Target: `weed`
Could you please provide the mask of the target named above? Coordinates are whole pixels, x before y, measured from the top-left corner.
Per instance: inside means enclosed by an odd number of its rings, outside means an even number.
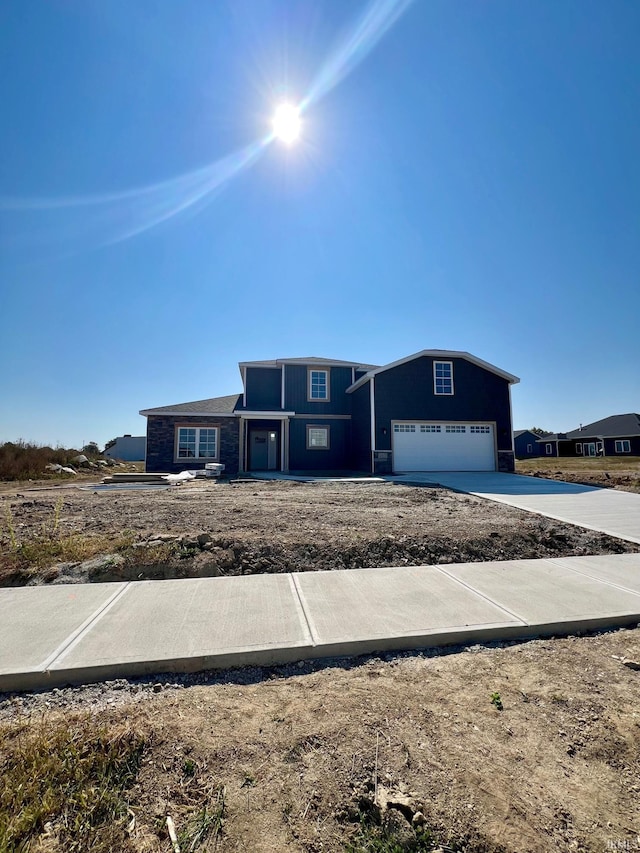
[[[345,853],[429,853],[438,847],[438,842],[429,829],[419,830],[408,829],[400,833],[391,826],[378,826],[363,820],[356,835],[346,844]],[[444,848],[449,850],[454,848]]]
[[[207,840],[213,840],[215,845],[222,831],[225,817],[225,802],[226,790],[224,786],[219,786],[216,792],[215,799],[210,804],[206,804],[189,819],[185,828],[178,835],[178,841],[181,849],[192,853]]]
[[[498,711],[503,711],[503,705],[500,694],[497,692],[493,692],[490,699],[491,703],[495,706]]]
[[[93,722],[89,716],[77,716],[63,722],[51,723],[45,720],[1,727],[0,738],[3,743],[3,754],[0,763],[0,851],[20,851],[38,848],[43,837],[49,837],[68,853],[80,853],[89,849],[98,853],[129,849],[126,831],[128,820],[126,791],[134,784],[146,744],[144,736],[121,723],[93,728]]]
[[[192,777],[195,775],[196,767],[196,762],[192,759],[188,758],[183,761],[182,771],[185,776]]]
[[[18,543],[15,530],[15,526],[13,516],[11,509],[11,506],[8,502],[5,506],[5,519],[12,549],[16,550],[18,546]]]

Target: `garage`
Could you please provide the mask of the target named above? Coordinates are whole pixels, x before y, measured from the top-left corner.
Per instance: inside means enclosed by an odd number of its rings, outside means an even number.
[[[494,430],[494,425],[489,423],[480,423],[442,422],[434,423],[401,421],[393,423],[393,468],[395,472],[414,471],[496,471],[496,460]]]

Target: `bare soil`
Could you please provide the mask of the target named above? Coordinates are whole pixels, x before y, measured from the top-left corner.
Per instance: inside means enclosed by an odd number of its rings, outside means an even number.
[[[220,833],[187,850],[323,853],[418,850],[410,822],[419,812],[445,850],[521,852],[639,850],[640,812],[640,673],[631,665],[640,658],[640,628],[597,635],[328,662],[308,662],[295,666],[133,682],[125,681],[6,699],[0,706],[5,736],[26,720],[54,727],[80,712],[90,712],[88,726],[126,723],[144,733],[148,745],[137,780],[128,795],[134,826],[113,849],[155,853],[170,850],[165,817],[170,814],[179,833],[193,826],[205,805],[213,809],[223,789],[226,817]],[[362,820],[384,821],[407,846],[357,846]],[[51,830],[37,850],[62,852]]]
[[[27,566],[15,571],[6,570],[0,582],[6,584],[100,581],[249,574],[551,557],[638,551],[637,545],[475,497],[436,487],[416,487],[383,483],[304,483],[288,481],[249,481],[225,483],[194,481],[181,486],[158,490],[97,492],[79,490],[75,485],[3,493],[4,517],[12,520],[13,538],[20,542],[32,540],[55,523],[55,537],[81,537],[94,542],[105,558],[66,562],[33,570]],[[126,530],[129,536],[124,556],[110,553],[111,544]],[[5,524],[0,540],[0,553],[11,550],[11,533]]]
[[[159,853],[171,850],[165,819],[170,814],[184,842],[181,850],[226,852],[383,853],[432,849],[418,845],[420,822],[433,833],[435,849],[472,853],[640,850],[640,627],[595,635],[450,649],[214,673],[129,680],[0,698],[0,742],[25,723],[56,727],[84,713],[88,726],[127,724],[144,733],[147,745],[135,785],[128,791],[129,813],[113,849],[127,853]],[[94,537],[101,543],[130,530],[139,554],[163,553],[164,563],[89,570],[82,563],[37,573],[30,582],[108,579],[108,571],[151,577],[325,569],[637,551],[630,543],[444,489],[372,484],[305,484],[255,481],[231,484],[197,482],[164,491],[86,492],[66,486],[34,491],[7,487],[0,497],[4,517],[12,519],[13,538],[27,542],[56,520],[56,535]],[[202,835],[204,807],[215,809],[223,793],[225,808],[223,827]],[[61,853],[54,814],[34,850]],[[394,847],[362,830],[368,824],[391,828]],[[5,524],[0,548],[11,549],[11,535]]]

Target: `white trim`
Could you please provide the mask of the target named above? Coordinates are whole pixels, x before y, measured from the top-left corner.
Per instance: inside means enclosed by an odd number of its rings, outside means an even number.
[[[162,416],[166,415],[190,417],[212,417],[216,418],[227,417],[238,417],[240,413],[236,412],[227,412],[223,413],[207,411],[183,410],[140,410],[139,414],[146,417],[153,416]]]
[[[630,439],[619,439],[614,439],[614,451],[616,454],[621,453],[621,454],[626,453],[631,453],[631,444]],[[623,445],[625,444],[629,447],[625,451],[624,446],[622,449],[618,449],[618,445]]]
[[[433,392],[434,396],[454,396],[455,392],[454,381],[454,368],[453,361],[446,361],[433,359]],[[439,392],[437,389],[437,374],[436,369],[437,365],[450,365],[450,374],[451,390],[450,392]]]
[[[375,428],[376,424],[375,411],[375,390],[374,386],[375,378],[373,375],[370,379],[370,410],[371,446],[371,457],[372,473],[374,470],[374,456],[376,449],[376,432]]]
[[[204,461],[219,461],[220,457],[220,427],[210,425],[174,424],[174,463],[190,463]],[[196,455],[192,456],[179,456],[180,442],[180,431],[188,429],[195,431],[195,447]],[[202,430],[209,430],[215,432],[215,447],[216,453],[212,456],[200,456],[198,453],[200,442],[200,434]]]
[[[423,357],[429,357],[439,360],[449,360],[457,358],[466,360],[505,379],[511,384],[516,384],[520,382],[519,378],[498,368],[495,366],[464,351],[432,350],[423,350],[419,352],[377,368],[370,370],[362,377],[346,389],[346,393],[350,393],[363,385],[366,380],[378,374],[402,365],[418,358]]]
[[[241,372],[243,385],[243,408],[246,408],[246,368],[241,368]]]
[[[314,403],[327,403],[331,402],[331,390],[330,386],[331,380],[331,373],[330,368],[322,366],[318,367],[309,365],[307,368],[307,402]],[[321,397],[313,397],[312,393],[313,387],[313,373],[318,374],[325,374],[325,380],[324,384],[325,392],[325,396]],[[320,390],[320,383],[317,383]]]
[[[245,410],[237,413],[237,416],[243,419],[261,419],[265,420],[284,419],[294,416],[296,412],[290,411],[283,412],[278,410],[276,411],[267,410],[263,411],[249,411]]]
[[[330,425],[324,424],[306,424],[306,451],[312,451],[319,450],[324,451],[332,449],[330,444],[331,438],[330,439],[331,432]],[[323,445],[314,445],[310,443],[310,431],[325,431],[326,443]]]
[[[284,411],[285,405],[285,367],[284,363],[281,367],[281,407]]]
[[[328,366],[343,367],[354,367],[355,369],[372,370],[376,369],[379,365],[364,364],[357,362],[329,359],[320,359],[316,361],[309,361],[309,358],[289,358],[261,361],[239,362],[239,368],[246,366],[268,368],[276,368],[283,364],[305,365],[310,367],[316,365],[320,367]]]

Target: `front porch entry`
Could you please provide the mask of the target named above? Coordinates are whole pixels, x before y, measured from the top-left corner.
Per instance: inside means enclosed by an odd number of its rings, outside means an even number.
[[[279,444],[278,437],[279,439],[278,431],[274,430],[269,430],[249,429],[248,458],[248,471],[273,471],[278,470]]]
[[[270,418],[255,418],[241,417],[240,469],[248,472],[259,471],[288,471],[288,417]]]

